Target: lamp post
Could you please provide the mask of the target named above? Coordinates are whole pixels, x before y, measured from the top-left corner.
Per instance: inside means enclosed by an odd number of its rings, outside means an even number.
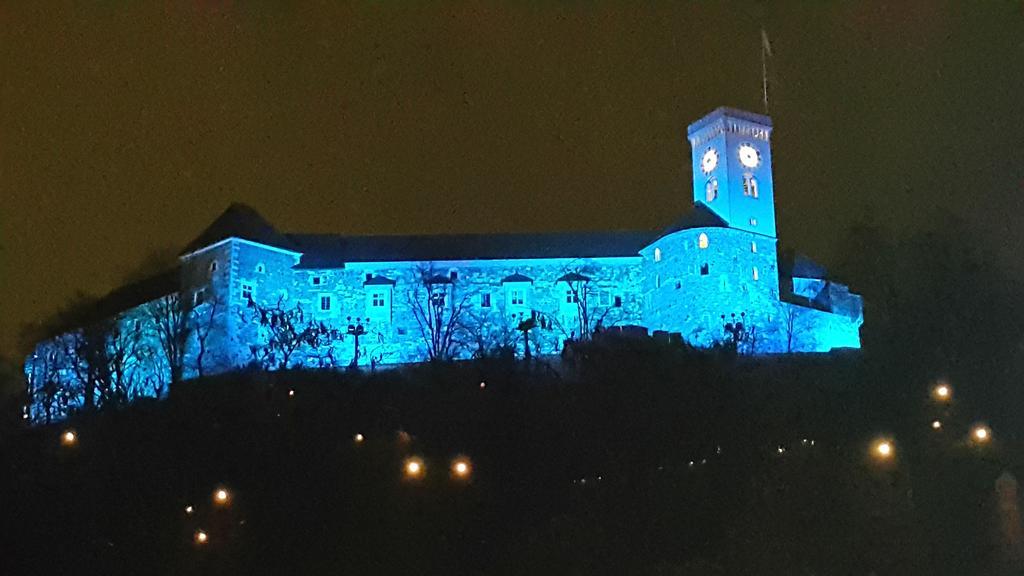
[[[366,329],[363,325],[361,319],[357,317],[354,324],[352,322],[352,318],[348,317],[349,323],[346,332],[354,337],[354,353],[353,358],[350,364],[350,368],[354,369],[358,367],[359,347],[359,338],[366,333]],[[367,322],[369,322],[369,318],[367,318]]]

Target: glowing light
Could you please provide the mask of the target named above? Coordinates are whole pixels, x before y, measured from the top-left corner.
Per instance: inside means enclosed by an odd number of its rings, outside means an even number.
[[[463,457],[459,457],[452,461],[452,471],[453,475],[459,478],[468,478],[472,472],[472,466],[469,460]]]
[[[193,514],[194,510],[193,506],[189,505],[185,507],[185,513],[189,515]]]
[[[289,398],[290,397],[294,397],[295,393],[295,391],[294,389],[290,389],[288,393]]]
[[[76,444],[78,440],[76,432],[72,430],[66,430],[61,436],[61,443],[65,446],[72,446]]]
[[[971,435],[973,440],[979,443],[987,443],[991,438],[991,430],[987,426],[979,424],[972,428]]]
[[[221,505],[226,505],[230,502],[231,496],[230,492],[225,488],[218,488],[213,495],[213,499],[216,504]]]
[[[934,420],[931,424],[931,428],[935,430],[937,430],[941,429],[942,425],[942,423],[938,420]]]
[[[952,388],[948,384],[944,383],[940,383],[934,387],[933,391],[933,395],[935,399],[944,402],[950,400],[952,396]]]
[[[422,460],[416,457],[412,457],[405,460],[403,468],[406,477],[413,479],[421,478],[425,472],[425,466]]]
[[[362,443],[365,439],[365,438],[362,433],[358,433],[354,435],[354,440],[358,445],[358,443]]]
[[[481,389],[485,389],[486,387],[486,383],[482,381],[481,383],[480,381],[479,388]]]
[[[196,544],[203,545],[208,542],[208,536],[206,532],[202,530],[196,530],[194,534],[194,540]]]
[[[894,448],[891,442],[887,440],[879,440],[875,442],[872,450],[875,456],[881,459],[886,460],[890,458],[894,455]]]
[[[708,236],[704,233],[700,233],[698,237],[698,247],[701,249],[706,249],[709,245],[709,241]]]

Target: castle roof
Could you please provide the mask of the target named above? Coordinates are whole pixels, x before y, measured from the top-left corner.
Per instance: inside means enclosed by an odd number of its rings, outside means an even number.
[[[287,237],[303,255],[297,268],[323,268],[340,267],[349,262],[453,261],[464,260],[621,257],[637,256],[640,249],[656,236],[652,231],[642,232],[580,232],[517,234],[462,234],[379,236],[350,236],[319,234],[292,234]]]
[[[231,237],[248,240],[265,245],[292,251],[298,251],[296,247],[286,235],[280,233],[264,218],[250,206],[240,203],[233,203],[208,227],[196,238],[183,249],[180,255],[186,255]]]
[[[796,254],[794,257],[791,272],[791,277],[798,278],[827,279],[827,270],[823,267],[806,256],[801,254]]]
[[[727,222],[709,208],[703,202],[696,202],[693,210],[676,221],[664,230],[662,234],[664,236],[683,230],[698,228],[719,227],[728,227]]]

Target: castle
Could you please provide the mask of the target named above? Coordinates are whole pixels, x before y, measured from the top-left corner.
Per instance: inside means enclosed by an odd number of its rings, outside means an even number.
[[[281,233],[249,207],[234,204],[181,252],[177,270],[121,289],[97,303],[95,318],[84,326],[71,326],[38,345],[25,364],[35,417],[59,415],[80,404],[101,401],[105,394],[129,398],[161,395],[172,380],[212,374],[256,364],[265,368],[370,366],[473,356],[498,349],[536,355],[556,354],[573,341],[607,331],[660,334],[703,347],[725,342],[746,353],[826,352],[838,348],[860,348],[861,298],[825,276],[823,269],[800,257],[780,277],[770,143],[772,124],[767,116],[721,107],[687,128],[692,154],[694,210],[660,232],[366,236]]]

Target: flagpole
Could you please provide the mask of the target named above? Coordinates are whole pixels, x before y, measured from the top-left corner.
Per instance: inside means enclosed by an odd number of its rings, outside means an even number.
[[[761,46],[762,74],[763,98],[764,111],[765,115],[769,115],[768,92],[767,63],[767,49],[768,45],[767,34],[762,27],[761,32],[762,41]]]

